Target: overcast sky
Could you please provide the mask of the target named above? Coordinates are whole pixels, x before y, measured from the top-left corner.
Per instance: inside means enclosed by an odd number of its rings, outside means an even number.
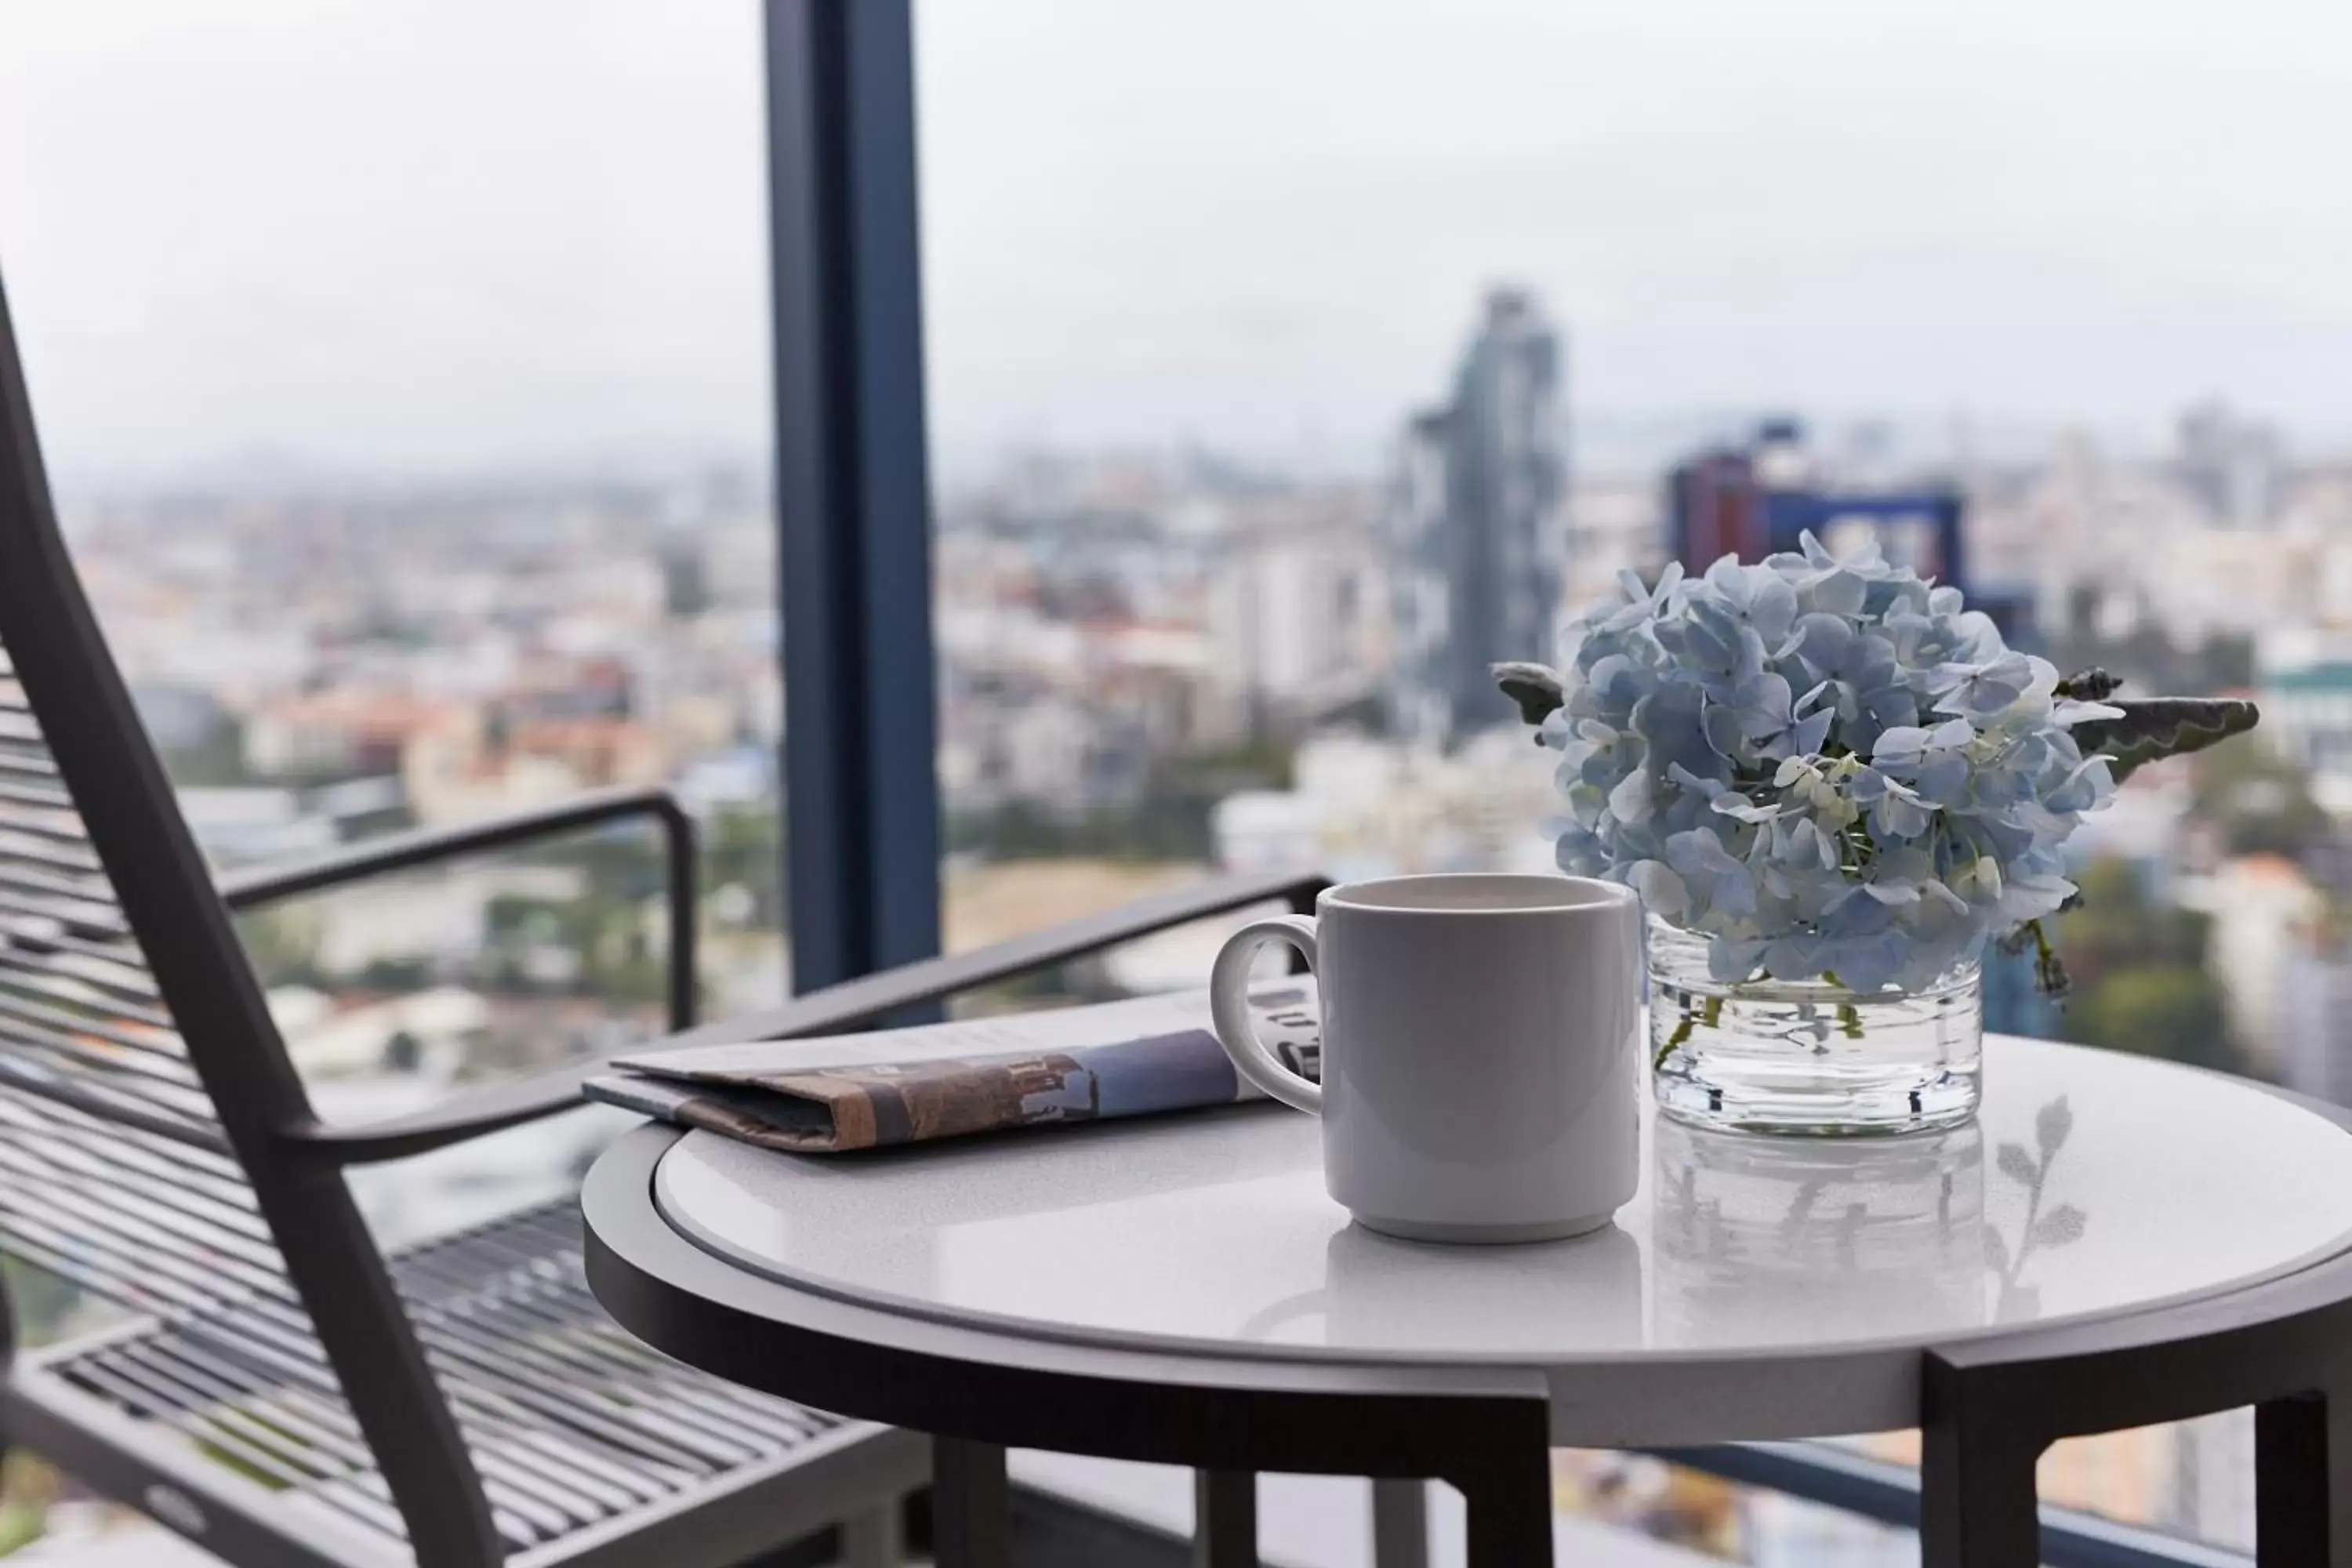
[[[959,459],[1015,442],[1206,442],[1345,461],[1374,448],[1408,406],[1434,397],[1489,279],[1532,284],[1571,335],[1574,405],[1593,423],[1766,407],[2156,430],[2188,398],[2216,392],[2326,441],[2352,434],[2352,5],[2015,0],[1969,5],[1454,0],[918,0],[931,418],[938,445]],[[0,6],[0,254],[54,458],[78,479],[161,477],[259,454],[372,471],[649,460],[761,449],[767,404],[757,9],[750,0],[8,0]]]

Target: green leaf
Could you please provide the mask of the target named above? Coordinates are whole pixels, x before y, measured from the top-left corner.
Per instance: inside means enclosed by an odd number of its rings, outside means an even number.
[[[2031,1234],[2032,1242],[2037,1246],[2051,1247],[2063,1246],[2080,1239],[2084,1230],[2087,1217],[2084,1211],[2073,1205],[2059,1205],[2036,1220]]]
[[[1559,676],[1547,665],[1524,661],[1504,661],[1490,665],[1490,672],[1506,696],[1517,704],[1523,720],[1530,725],[1540,725],[1550,714],[1564,705],[1564,691]]]
[[[2162,757],[2199,752],[2228,737],[2253,730],[2260,717],[2255,705],[2243,700],[2155,699],[2109,702],[2123,712],[2119,718],[2087,720],[2074,726],[2071,733],[2084,754],[2103,753],[2111,759],[2111,773],[2119,782],[2142,764]]]

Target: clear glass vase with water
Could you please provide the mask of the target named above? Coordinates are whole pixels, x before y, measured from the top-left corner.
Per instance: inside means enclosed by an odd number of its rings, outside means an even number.
[[[1654,917],[1648,922],[1650,1048],[1655,1100],[1661,1110],[1685,1122],[1709,1128],[1811,1135],[1894,1134],[1956,1125],[1974,1114],[1979,1096],[1982,1024],[1979,964],[1973,960],[1955,965],[1922,989],[1856,992],[1826,976],[1795,982],[1767,977],[1719,982],[1709,973],[1706,939]]]

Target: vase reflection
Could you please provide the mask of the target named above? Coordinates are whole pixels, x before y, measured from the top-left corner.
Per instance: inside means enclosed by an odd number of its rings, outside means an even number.
[[[1938,1133],[1890,1140],[1795,1141],[1704,1131],[1662,1116],[1654,1120],[1654,1288],[1652,1341],[1662,1345],[1728,1346],[1788,1335],[1866,1338],[1973,1328],[1988,1322],[1983,1134],[1973,1122]]]

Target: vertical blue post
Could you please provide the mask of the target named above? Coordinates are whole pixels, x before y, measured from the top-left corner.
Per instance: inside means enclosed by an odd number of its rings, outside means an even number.
[[[794,990],[803,992],[939,951],[939,825],[930,577],[930,518],[921,336],[911,0],[766,0],[777,477],[786,727],[787,872]]]

